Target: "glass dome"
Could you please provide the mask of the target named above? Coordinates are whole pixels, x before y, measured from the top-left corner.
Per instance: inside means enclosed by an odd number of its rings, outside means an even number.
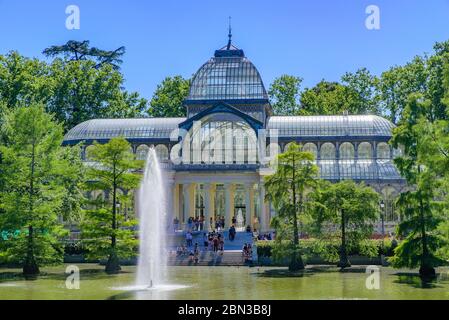
[[[263,82],[259,73],[255,66],[245,57],[243,51],[232,45],[216,51],[214,56],[201,67],[193,77],[189,95],[187,100],[246,100],[244,99],[268,100],[268,96],[265,89]]]

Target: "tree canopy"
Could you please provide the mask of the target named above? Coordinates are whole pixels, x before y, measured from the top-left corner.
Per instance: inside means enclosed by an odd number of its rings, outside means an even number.
[[[101,190],[108,192],[110,197],[103,205],[87,210],[85,220],[82,226],[83,236],[88,247],[90,256],[98,258],[108,258],[105,271],[112,274],[120,271],[119,258],[128,257],[132,254],[137,244],[132,227],[136,225],[135,219],[118,214],[117,209],[119,190],[132,190],[138,187],[141,178],[139,174],[135,171],[143,166],[143,162],[135,159],[135,155],[131,152],[131,145],[123,138],[119,137],[111,139],[107,144],[96,144],[88,150],[88,158],[97,165],[90,167],[87,173],[88,181],[86,185],[87,189],[92,191]]]
[[[316,224],[315,233],[319,237],[329,238],[336,237],[340,238],[341,243],[339,253],[339,261],[337,265],[341,268],[345,268],[351,266],[348,256],[348,246],[355,245],[371,236],[373,232],[373,225],[378,220],[379,202],[379,196],[377,192],[363,184],[358,184],[353,181],[346,180],[336,183],[322,183],[320,189],[315,192],[312,196],[316,205],[312,207],[311,213],[312,217],[312,224]],[[331,225],[339,226],[339,231],[335,234],[332,229],[324,230]]]
[[[280,251],[282,256],[286,255],[290,257],[289,268],[290,272],[304,269],[304,263],[302,257],[302,252],[299,242],[299,220],[301,215],[305,213],[305,206],[307,202],[307,194],[311,192],[316,186],[318,177],[318,167],[313,163],[314,157],[312,153],[302,151],[298,144],[293,143],[289,147],[287,151],[277,156],[273,164],[274,174],[265,177],[266,199],[272,203],[277,212],[276,218],[272,221],[272,225],[276,228],[277,234],[276,238],[277,244],[275,251]]]
[[[8,112],[1,129],[9,143],[0,145],[1,160],[0,165],[2,185],[0,191],[0,224],[2,231],[7,233],[7,238],[0,238],[0,244],[2,248],[0,258],[22,263],[24,275],[35,275],[39,273],[39,265],[55,262],[62,262],[63,252],[61,242],[63,235],[67,232],[63,227],[58,218],[63,215],[61,211],[70,207],[72,211],[67,211],[65,215],[76,212],[77,208],[71,205],[71,199],[75,201],[79,192],[77,181],[81,176],[82,169],[78,166],[79,162],[72,160],[77,148],[69,149],[61,147],[63,136],[62,126],[54,121],[54,117],[46,113],[42,105],[34,104],[27,107],[20,107]]]
[[[153,117],[185,117],[186,113],[183,101],[188,97],[190,86],[190,80],[182,78],[182,77],[178,75],[173,77],[166,77],[157,87],[149,104],[148,114]]]
[[[125,47],[123,46],[111,51],[100,49],[96,47],[90,47],[90,41],[86,40],[82,41],[69,40],[68,42],[62,45],[54,45],[44,49],[43,54],[48,57],[54,58],[57,57],[61,57],[67,60],[75,61],[86,60],[94,61],[95,63],[92,67],[97,69],[106,64],[110,65],[113,69],[118,70],[123,61],[122,58],[126,51]]]
[[[268,93],[270,98],[274,114],[279,115],[298,115],[300,112],[300,102],[299,104],[300,87],[303,80],[301,78],[289,75],[283,75],[278,78],[276,78],[270,86]]]
[[[97,68],[95,60],[68,60],[56,59],[50,63],[24,57],[15,51],[5,55],[0,55],[0,101],[4,106],[8,110],[27,105],[34,101],[44,104],[47,112],[53,113],[56,119],[63,124],[65,131],[70,129],[81,122],[94,118],[133,117],[141,116],[147,107],[147,101],[134,92],[130,93],[123,89],[124,80],[123,75],[109,64],[103,64]]]

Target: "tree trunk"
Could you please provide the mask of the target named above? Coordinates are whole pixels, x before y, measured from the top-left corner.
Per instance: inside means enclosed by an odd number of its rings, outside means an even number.
[[[428,248],[426,231],[425,224],[425,220],[423,204],[422,199],[420,194],[420,212],[421,228],[422,248],[422,252],[421,263],[419,271],[420,276],[423,277],[434,277],[436,274],[435,270],[431,264],[429,260],[429,252]]]
[[[293,226],[294,240],[293,238],[294,249],[292,252],[291,260],[289,266],[289,271],[293,271],[291,272],[302,270],[305,268],[300,252],[298,252],[299,248],[299,231],[297,215],[298,214],[297,209],[296,191],[295,178],[295,163],[293,158],[293,175],[292,182],[293,204],[294,209],[293,212]]]
[[[34,254],[34,244],[33,237],[34,237],[33,233],[34,231],[32,226],[29,226],[28,229],[29,232],[27,240],[27,250],[24,264],[23,269],[23,274],[26,276],[34,276],[39,274],[40,272],[39,268],[36,261]]]
[[[117,227],[116,216],[116,196],[117,188],[115,174],[115,167],[114,170],[113,194],[112,223],[112,229],[111,242],[110,253],[106,264],[105,271],[110,274],[114,274],[120,272],[121,268],[119,262],[116,250],[116,231]]]
[[[34,233],[33,226],[30,224],[28,227],[28,231],[27,244],[26,255],[23,267],[23,274],[26,276],[32,276],[39,275],[40,271],[35,258],[34,251]],[[32,148],[31,161],[30,166],[30,170],[29,201],[29,217],[30,221],[33,221],[34,203],[33,204],[34,188],[35,160],[35,145],[33,142]]]
[[[294,226],[293,225],[294,233],[294,249],[292,253],[291,260],[289,266],[289,271],[296,271],[303,270],[305,267],[301,255],[298,251],[299,243],[299,237],[298,235],[299,231],[297,217],[295,211],[295,214],[293,218]]]
[[[342,238],[340,250],[340,262],[336,265],[342,269],[352,266],[351,265],[347,255],[346,239],[346,235],[345,226],[346,222],[344,210],[341,210],[341,228]]]
[[[105,271],[106,273],[111,274],[116,274],[120,272],[121,268],[120,266],[118,257],[115,251],[112,251],[109,256],[106,264]]]

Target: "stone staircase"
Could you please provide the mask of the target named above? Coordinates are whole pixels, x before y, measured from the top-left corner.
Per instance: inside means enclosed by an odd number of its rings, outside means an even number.
[[[237,251],[231,250],[226,251],[214,253],[213,251],[201,251],[198,263],[193,262],[188,255],[184,256],[176,257],[172,257],[174,256],[168,258],[168,265],[183,266],[245,266],[250,264],[244,261],[242,255],[241,250]]]
[[[237,232],[234,240],[230,242],[229,238],[228,231],[224,231],[223,234],[225,238],[225,242],[224,249],[227,250],[236,250],[241,251],[245,243],[249,243],[252,244],[253,242],[253,238],[252,233],[244,232]]]
[[[230,241],[228,231],[223,231],[222,234],[224,238],[225,242],[224,247],[225,250],[242,250],[245,243],[253,243],[252,233],[242,232],[237,232],[234,241]],[[171,247],[176,247],[185,244],[185,232],[178,232],[169,236],[168,245]],[[202,231],[192,232],[193,238],[193,244],[198,243],[199,247],[203,249],[203,238],[204,232]]]
[[[168,259],[168,265],[187,266],[193,265],[208,266],[241,266],[248,265],[242,257],[242,249],[245,243],[253,243],[252,233],[242,232],[237,232],[234,241],[230,241],[229,238],[228,231],[224,231],[222,234],[225,240],[224,248],[224,252],[215,253],[204,247],[203,240],[203,232],[193,232],[193,244],[198,243],[200,250],[199,260],[197,264],[190,259],[189,255],[177,256],[170,256]],[[185,243],[185,233],[180,233],[170,239],[170,245],[173,249],[180,245]]]

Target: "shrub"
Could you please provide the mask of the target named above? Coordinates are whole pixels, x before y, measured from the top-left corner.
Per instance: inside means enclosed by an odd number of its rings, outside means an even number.
[[[329,262],[335,262],[339,260],[340,241],[336,239],[334,240],[308,239],[302,239],[300,242],[300,246],[305,256],[318,256]],[[348,243],[348,255],[357,255],[371,257],[375,257],[380,255],[391,256],[393,255],[394,249],[397,245],[396,241],[386,240],[384,241],[384,245],[382,245],[382,240],[373,239],[369,239],[354,243]],[[275,245],[275,241],[264,241],[257,241],[257,253],[259,257],[272,257],[272,249]]]

